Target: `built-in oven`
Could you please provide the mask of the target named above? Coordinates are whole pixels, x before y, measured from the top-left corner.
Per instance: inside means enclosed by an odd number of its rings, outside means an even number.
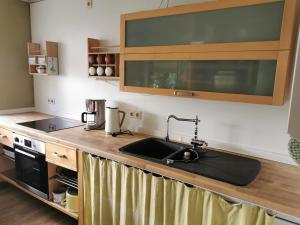
[[[15,161],[17,182],[22,186],[28,190],[32,192],[45,199],[48,199],[48,168],[47,163],[45,159],[45,143],[30,138],[15,134],[14,137]]]

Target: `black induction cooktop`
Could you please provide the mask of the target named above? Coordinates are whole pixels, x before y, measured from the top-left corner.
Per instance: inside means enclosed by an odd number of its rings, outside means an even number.
[[[80,126],[84,125],[79,121],[55,117],[55,118],[46,119],[33,121],[26,122],[22,123],[18,123],[18,125],[19,125],[31,128],[42,131],[47,132],[51,132],[66,129]]]

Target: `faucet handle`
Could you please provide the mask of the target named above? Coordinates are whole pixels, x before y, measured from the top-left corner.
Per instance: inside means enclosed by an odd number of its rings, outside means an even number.
[[[192,139],[191,143],[193,147],[194,150],[200,150],[198,149],[205,150],[206,147],[208,147],[208,143],[207,142],[203,140],[199,140],[195,138],[193,139]]]

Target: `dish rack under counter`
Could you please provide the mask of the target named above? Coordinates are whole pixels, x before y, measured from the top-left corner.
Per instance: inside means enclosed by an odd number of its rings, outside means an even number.
[[[77,190],[78,190],[78,176],[77,172],[58,166],[53,165],[53,167],[50,163],[48,169],[49,170],[48,173],[52,175],[49,176],[49,193],[51,196],[51,192],[55,189],[60,186],[66,186],[66,188],[73,188]]]

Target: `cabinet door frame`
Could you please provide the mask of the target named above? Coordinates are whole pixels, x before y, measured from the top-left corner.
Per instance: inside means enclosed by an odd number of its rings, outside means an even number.
[[[168,8],[140,12],[121,15],[121,32],[120,47],[121,53],[126,54],[131,53],[135,54],[140,53],[161,53],[184,52],[196,52],[219,51],[259,51],[263,50],[267,51],[276,50],[288,50],[292,48],[292,44],[294,40],[294,28],[297,20],[299,4],[298,0],[242,0],[244,1],[236,0],[230,0],[222,1],[218,1],[210,2],[186,5]],[[165,16],[176,15],[222,9],[271,3],[276,2],[285,2],[280,38],[278,41],[268,41],[246,42],[227,43],[207,44],[174,45],[164,46],[131,47],[126,47],[126,21]]]
[[[155,95],[176,96],[195,98],[214,100],[222,100],[239,102],[274,105],[282,105],[285,100],[285,92],[289,77],[287,76],[289,68],[289,51],[249,51],[247,52],[219,52],[197,53],[183,53],[179,54],[175,53],[149,54],[122,54],[120,58],[120,72],[121,70],[120,79],[120,88],[122,92],[146,93]],[[151,61],[155,60],[162,61],[167,60],[216,60],[275,60],[277,61],[273,96],[260,96],[241,94],[234,94],[217,92],[197,91],[185,90],[167,89],[143,87],[125,86],[125,61]]]

